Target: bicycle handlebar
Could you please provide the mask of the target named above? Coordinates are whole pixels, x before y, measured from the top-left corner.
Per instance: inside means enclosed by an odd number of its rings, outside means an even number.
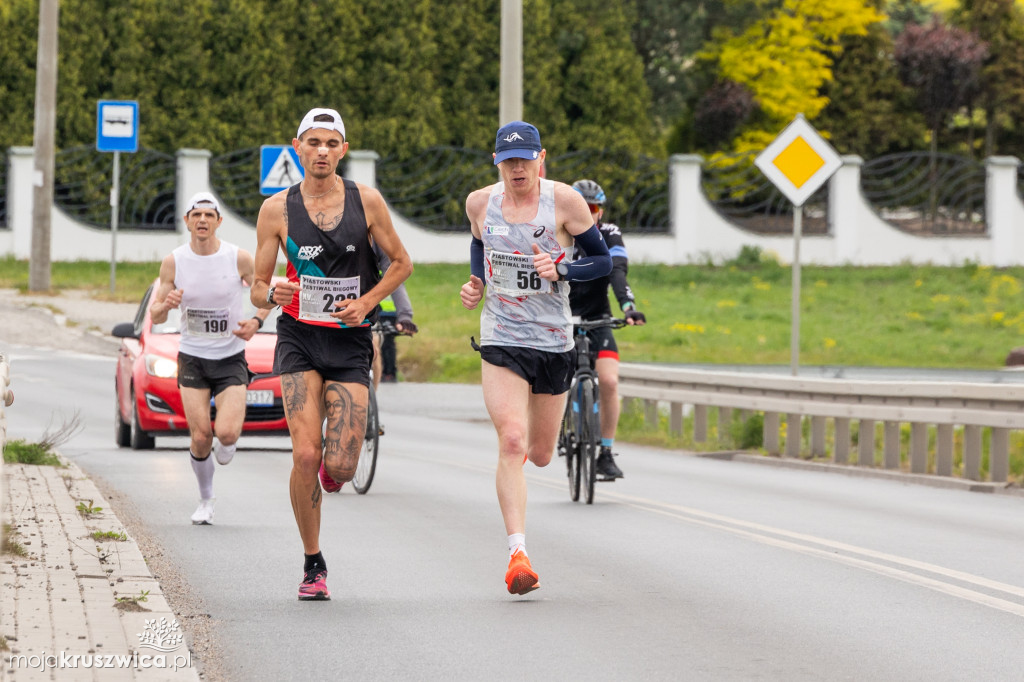
[[[626,320],[621,318],[602,318],[591,320],[583,320],[573,317],[573,325],[580,331],[588,331],[599,328],[609,328],[616,329],[624,327],[628,324]]]
[[[400,336],[398,335],[412,336],[412,333],[405,331],[399,331],[395,325],[395,323],[390,320],[386,321],[378,319],[378,320],[371,328],[372,331],[381,333],[385,336]]]

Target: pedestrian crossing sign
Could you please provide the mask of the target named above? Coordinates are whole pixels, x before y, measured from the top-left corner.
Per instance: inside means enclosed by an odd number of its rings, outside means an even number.
[[[272,195],[297,183],[304,178],[304,170],[299,161],[298,155],[291,145],[263,145],[261,149],[260,180],[260,194],[265,195]]]

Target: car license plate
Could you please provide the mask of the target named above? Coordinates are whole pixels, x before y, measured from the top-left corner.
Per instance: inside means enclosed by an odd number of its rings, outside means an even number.
[[[273,406],[274,402],[273,390],[248,390],[246,396],[246,404],[249,406]]]

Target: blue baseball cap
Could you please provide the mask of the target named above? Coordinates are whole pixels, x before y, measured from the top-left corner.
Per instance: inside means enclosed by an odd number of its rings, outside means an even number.
[[[496,135],[494,164],[496,165],[510,158],[520,158],[530,160],[537,160],[542,149],[539,132],[535,126],[522,121],[513,121],[499,128]]]

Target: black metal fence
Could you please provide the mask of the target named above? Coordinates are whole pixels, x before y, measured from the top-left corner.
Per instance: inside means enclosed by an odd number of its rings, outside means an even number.
[[[861,189],[864,196],[881,218],[898,229],[915,234],[975,236],[986,233],[985,210],[985,185],[986,175],[983,163],[972,158],[947,154],[932,155],[927,152],[912,152],[887,155],[864,162],[861,173]]]
[[[754,164],[757,152],[750,152],[741,154],[725,155],[714,155],[705,161],[702,167],[702,189],[718,213],[734,224],[753,233],[765,235],[793,234],[793,205]],[[829,233],[828,208],[828,182],[804,202],[802,234],[823,235]]]
[[[230,210],[250,223],[255,224],[260,207],[266,197],[262,195],[259,188],[260,166],[260,147],[251,147],[230,152],[211,158],[209,164],[209,176],[211,188],[223,203]]]
[[[951,155],[916,152],[883,156],[863,163],[860,189],[882,219],[900,229],[916,234],[976,235],[985,233],[985,171],[982,161]],[[468,231],[463,205],[468,192],[498,180],[490,153],[462,148],[436,147],[424,150],[412,158],[384,157],[376,162],[376,177],[383,196],[397,212],[427,229],[443,232]],[[670,227],[667,161],[642,155],[597,150],[575,152],[547,158],[546,177],[569,183],[584,177],[599,182],[608,196],[607,219],[632,233],[667,233]],[[755,152],[735,155],[714,155],[703,162],[701,179],[703,191],[719,213],[741,228],[760,234],[792,234],[792,205],[753,164]],[[121,155],[119,228],[173,230],[178,226],[175,208],[176,163],[173,156],[145,149],[137,153]],[[101,228],[109,228],[112,154],[97,152],[93,147],[75,147],[56,154],[55,202],[63,211],[79,221]],[[224,154],[210,159],[210,182],[215,192],[233,212],[254,225],[263,199],[258,187],[260,147],[253,147]],[[803,230],[809,235],[829,233],[827,184],[805,202]],[[7,226],[7,163],[0,175],[0,228]],[[1018,189],[1024,197],[1024,170],[1019,170]]]
[[[551,157],[546,161],[546,176],[570,184],[577,180],[587,178],[596,181],[605,192],[607,199],[603,219],[619,226],[626,233],[668,233],[670,228],[668,177],[668,164],[666,160],[633,153],[587,150]]]
[[[489,153],[471,149],[440,146],[429,148],[412,158],[384,157],[376,162],[376,178],[378,187],[390,206],[406,218],[427,229],[445,232],[469,231],[469,226],[464,207],[465,198],[471,191],[497,181],[497,173]]]
[[[174,157],[154,150],[143,149],[135,153],[120,153],[118,230],[175,230],[177,225],[175,200],[176,180],[176,165]],[[81,222],[98,228],[109,229],[111,216],[110,195],[113,177],[113,154],[100,152],[89,145],[62,150],[55,155],[54,201],[57,206],[71,217]]]

